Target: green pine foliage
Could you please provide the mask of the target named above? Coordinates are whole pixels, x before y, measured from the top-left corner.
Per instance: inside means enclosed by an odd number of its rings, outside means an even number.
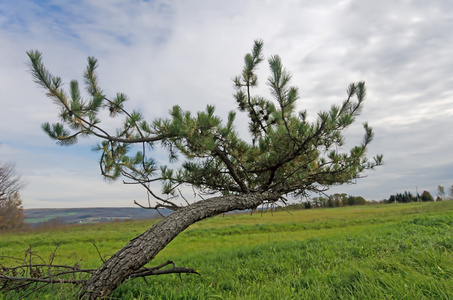
[[[229,112],[226,122],[216,115],[214,106],[208,105],[204,111],[193,113],[178,106],[173,107],[168,118],[147,121],[137,109],[129,113],[126,109],[127,97],[121,93],[110,99],[98,85],[97,60],[89,56],[84,76],[84,83],[88,96],[85,100],[76,81],[71,81],[68,93],[64,91],[61,79],[51,74],[43,65],[41,52],[29,50],[30,66],[35,81],[47,91],[48,95],[60,108],[60,123],[52,124],[44,123],[42,129],[60,145],[72,145],[82,136],[95,136],[101,140],[94,149],[100,152],[101,171],[107,180],[115,180],[122,176],[145,187],[155,198],[160,207],[177,209],[170,199],[175,198],[175,192],[180,185],[188,184],[204,193],[220,193],[224,195],[256,193],[282,199],[288,194],[298,196],[313,192],[325,191],[329,186],[351,182],[360,177],[362,172],[382,164],[382,154],[370,159],[367,155],[367,150],[374,134],[371,127],[365,122],[363,142],[347,151],[343,150],[344,142],[343,131],[353,124],[362,110],[366,94],[365,82],[351,83],[347,89],[346,98],[340,105],[334,105],[327,111],[319,112],[314,122],[308,121],[306,111],[296,112],[296,103],[299,99],[299,89],[291,83],[292,76],[283,65],[282,60],[277,54],[268,58],[269,74],[266,82],[270,90],[270,98],[255,94],[254,90],[258,85],[257,69],[265,60],[262,53],[263,41],[257,40],[249,53],[244,56],[244,67],[241,73],[233,79],[236,91],[234,95],[239,112],[246,114],[249,120],[249,137],[240,137],[235,127],[236,112]],[[168,150],[170,163],[180,159],[180,168],[170,171],[170,167],[159,165],[152,158],[152,148],[160,146]],[[99,114],[106,109],[111,117],[123,116],[122,124],[113,134],[104,129]],[[149,189],[149,182],[162,182],[162,197]]]

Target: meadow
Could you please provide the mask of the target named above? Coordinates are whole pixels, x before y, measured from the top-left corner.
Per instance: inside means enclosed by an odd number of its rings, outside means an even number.
[[[181,278],[176,274],[151,277],[129,281],[120,286],[111,299],[453,299],[453,201],[420,203],[376,205],[272,212],[248,214],[230,214],[213,218],[194,224],[174,240],[152,261],[151,267],[171,259],[179,266],[195,268],[201,275],[183,274]],[[95,244],[104,258],[114,253],[131,239],[151,226],[155,220],[76,226],[68,226],[47,230],[2,234],[0,238],[0,256],[24,257],[26,250],[30,248],[47,261],[58,245],[54,260],[54,264],[71,264],[78,263],[84,268],[97,268],[101,263]],[[74,286],[55,285],[43,289],[28,298],[33,299],[73,299],[78,287]],[[0,295],[0,299],[19,299],[26,291]],[[4,258],[3,263],[12,263]]]

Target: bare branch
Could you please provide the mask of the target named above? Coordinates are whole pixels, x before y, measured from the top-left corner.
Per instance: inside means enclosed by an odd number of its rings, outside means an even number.
[[[32,252],[31,246],[26,251],[26,260],[22,259],[4,256],[0,258],[18,260],[25,263],[19,266],[9,267],[0,264],[0,292],[7,292],[17,290],[21,290],[28,287],[32,284],[38,284],[22,298],[25,298],[50,284],[70,284],[81,285],[86,283],[88,279],[75,276],[79,274],[91,275],[95,273],[96,269],[80,269],[77,261],[74,266],[64,265],[53,265],[53,261],[58,247],[54,250],[48,263],[34,264],[32,261],[34,257],[43,260],[40,256]],[[196,270],[184,267],[177,267],[175,263],[170,260],[155,267],[149,268],[144,267],[132,273],[128,278],[132,280],[136,278],[144,278],[148,276],[155,276],[169,274],[177,274],[188,273],[201,275]],[[100,252],[95,243],[93,243],[103,263],[105,262]],[[164,266],[172,265],[174,267],[167,269],[162,269]],[[44,270],[47,270],[47,276]]]

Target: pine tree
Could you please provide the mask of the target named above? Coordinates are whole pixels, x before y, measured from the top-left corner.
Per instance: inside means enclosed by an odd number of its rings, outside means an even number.
[[[245,56],[243,70],[234,80],[238,110],[248,115],[250,138],[239,137],[234,125],[237,112],[230,112],[225,123],[216,115],[214,106],[208,105],[205,110],[194,114],[175,105],[171,110],[169,118],[146,121],[139,111],[128,112],[125,105],[127,97],[120,93],[113,98],[108,98],[99,86],[96,71],[98,61],[90,56],[84,76],[89,99],[83,100],[77,81],[71,81],[68,93],[63,89],[61,78],[52,75],[43,65],[41,52],[35,51],[28,52],[31,70],[35,81],[45,89],[48,95],[60,109],[60,123],[52,124],[44,123],[42,129],[60,145],[70,145],[76,143],[79,137],[94,136],[101,140],[96,147],[100,154],[101,173],[106,179],[114,180],[121,177],[143,186],[149,195],[155,199],[155,204],[146,208],[166,208],[175,211],[144,233],[131,241],[102,265],[82,288],[81,296],[92,299],[107,296],[133,272],[152,260],[171,240],[193,223],[208,217],[233,210],[252,209],[260,205],[273,205],[278,201],[286,202],[287,194],[298,197],[313,192],[323,192],[333,185],[355,182],[362,172],[381,164],[382,154],[370,161],[366,154],[367,147],[373,138],[373,130],[366,122],[363,142],[348,151],[339,151],[344,144],[343,131],[350,126],[361,112],[366,95],[365,82],[351,83],[347,90],[346,99],[339,105],[334,105],[327,111],[319,112],[316,121],[309,122],[306,111],[296,112],[296,102],[299,98],[298,88],[290,85],[292,75],[283,67],[280,56],[276,55],[269,57],[270,75],[267,82],[273,100],[253,94],[253,89],[258,85],[257,68],[264,59],[262,53],[263,41],[255,41],[252,51]],[[178,187],[189,184],[201,193],[212,196],[183,206],[177,201]],[[160,145],[168,151],[170,161],[180,160],[182,166],[177,169],[158,164],[151,156],[151,149]],[[113,134],[103,128],[99,112],[106,109],[112,117],[123,116],[122,126]],[[162,194],[150,189],[150,182],[162,182]]]

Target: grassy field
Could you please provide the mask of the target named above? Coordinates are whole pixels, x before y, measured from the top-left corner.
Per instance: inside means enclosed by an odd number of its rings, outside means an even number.
[[[174,260],[178,266],[197,268],[201,275],[182,275],[182,282],[177,274],[148,278],[148,285],[140,279],[124,283],[114,294],[112,299],[453,299],[453,201],[444,202],[400,204],[305,210],[251,215],[247,214],[219,216],[193,225],[173,241],[156,258],[151,265],[157,265],[169,259]],[[137,221],[105,224],[65,227],[52,230],[6,234],[0,235],[0,255],[22,257],[29,247],[47,261],[57,245],[59,246],[54,263],[73,264],[76,260],[85,268],[98,267],[101,263],[93,242],[106,258],[157,221]],[[71,299],[77,288],[57,286],[43,290],[30,299]],[[18,299],[24,292],[0,297],[0,299]]]

